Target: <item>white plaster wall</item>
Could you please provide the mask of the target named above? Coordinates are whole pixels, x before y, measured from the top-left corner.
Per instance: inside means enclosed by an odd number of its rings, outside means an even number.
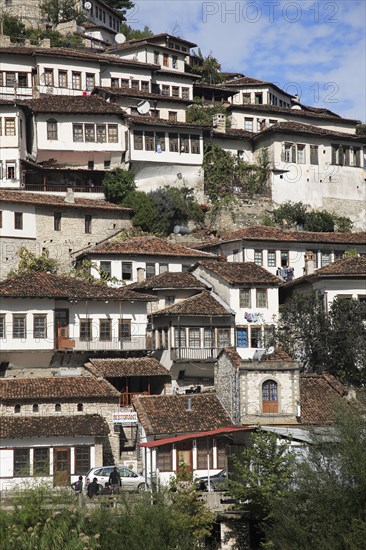
[[[325,295],[325,303],[327,308],[331,308],[332,303],[337,296],[344,297],[348,296],[356,300],[361,298],[365,299],[366,295],[366,280],[363,281],[359,279],[340,279],[342,280],[334,279],[322,279],[324,280],[317,281],[313,283],[313,289],[320,292]]]
[[[251,144],[248,140],[241,138],[231,139],[221,137],[216,134],[212,138],[212,143],[217,145],[224,150],[231,153],[236,157],[238,156],[238,151],[243,151],[242,160],[246,162],[252,162],[253,160],[252,148]]]
[[[142,67],[141,68],[133,67],[129,65],[123,65],[123,60],[121,60],[121,64],[119,65],[112,64],[101,67],[100,80],[101,86],[106,87],[111,87],[111,78],[116,78],[133,80],[146,81],[151,81],[151,69],[146,68]]]
[[[2,203],[1,206],[3,222],[0,231],[0,238],[9,237],[15,237],[23,239],[36,239],[36,224],[35,207],[31,205],[10,203]],[[14,229],[14,212],[23,212],[23,229]]]
[[[260,315],[260,320],[259,324],[271,324],[278,318],[279,298],[279,293],[278,288],[267,288],[267,307],[263,308],[257,307],[256,302],[256,287],[250,288],[251,300],[251,308],[240,308],[240,290],[237,288],[230,288],[230,307],[236,312],[236,324],[249,326],[252,323],[248,323],[244,316],[245,313],[256,313]],[[257,287],[262,289],[265,287]]]
[[[53,92],[59,95],[82,95],[85,90],[86,92],[86,74],[93,74],[95,78],[95,86],[100,86],[99,72],[100,74],[99,61],[88,61],[84,59],[70,59],[59,57],[51,57],[39,56],[37,60],[37,69],[39,84],[39,92],[48,94]],[[46,86],[42,76],[46,69],[53,69],[54,79],[53,86]],[[72,71],[77,72],[81,72],[81,89],[72,89]],[[59,88],[59,71],[66,71],[68,72],[67,85],[68,84],[67,88]],[[51,91],[52,87],[55,89]]]
[[[222,278],[218,276],[214,273],[207,270],[202,266],[198,265],[195,269],[193,273],[198,279],[211,286],[215,294],[219,296],[226,304],[230,305],[231,293],[231,289],[229,284],[225,282]]]
[[[159,264],[168,265],[168,272],[182,272],[182,265],[189,266],[195,262],[195,258],[166,257],[162,256],[144,256],[122,255],[122,254],[117,257],[114,255],[108,255],[92,256],[91,258],[93,263],[100,267],[100,261],[111,261],[111,276],[116,278],[120,281],[122,281],[122,262],[128,262],[132,263],[132,279],[129,281],[124,281],[125,284],[130,284],[138,281],[138,270],[143,269],[146,274],[146,263],[154,263],[156,276],[159,274]],[[92,273],[94,277],[99,278],[98,270],[92,268]]]

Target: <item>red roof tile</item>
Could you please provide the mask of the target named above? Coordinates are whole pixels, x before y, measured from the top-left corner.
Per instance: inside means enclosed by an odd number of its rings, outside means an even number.
[[[158,311],[154,313],[154,317],[162,316],[177,315],[208,316],[230,316],[231,312],[222,305],[207,291],[203,291],[178,303]]]
[[[261,138],[263,136],[267,136],[268,133],[284,133],[289,134],[298,133],[302,135],[327,136],[332,137],[338,137],[343,139],[363,142],[364,137],[357,135],[335,130],[322,128],[318,126],[314,126],[306,123],[301,123],[289,121],[285,122],[279,122],[266,128],[255,136],[254,140]],[[310,113],[305,116],[319,116],[318,114]],[[291,111],[291,113],[302,113],[302,111],[297,111]]]
[[[0,282],[0,296],[5,297],[57,298],[74,299],[110,300],[131,301],[154,301],[157,297],[141,292],[135,292],[127,287],[115,288],[105,285],[96,283],[91,283],[85,280],[63,275],[59,275],[41,272],[37,272],[8,279]]]
[[[60,113],[64,114],[68,113],[75,114],[99,114],[120,115],[122,118],[126,115],[119,105],[112,103],[106,101],[99,96],[95,95],[87,96],[65,96],[59,95],[53,96],[47,95],[38,99],[22,100],[21,104],[27,106],[35,113]]]
[[[60,437],[97,436],[104,436],[108,435],[110,431],[107,422],[100,415],[57,416],[11,417],[2,416],[0,424],[0,439],[17,439],[33,437]]]
[[[323,276],[338,276],[336,275],[345,276],[366,276],[366,256],[354,256],[342,259],[316,270],[315,274],[320,277]]]
[[[262,267],[252,262],[228,262],[230,263],[206,261],[200,261],[190,269],[194,270],[198,265],[214,273],[226,281],[233,285],[262,284],[269,286],[278,286],[281,284],[281,280]]]
[[[146,290],[180,289],[201,290],[209,288],[205,284],[200,281],[193,275],[187,272],[166,272],[153,277],[152,277],[142,282],[133,285],[133,289],[137,290],[141,289]]]
[[[32,401],[36,399],[40,402],[59,400],[70,400],[85,399],[106,400],[114,402],[118,400],[119,392],[110,384],[104,380],[98,380],[94,377],[90,376],[71,376],[69,377],[45,377],[23,378],[6,378],[0,379],[0,400],[7,402],[14,401],[21,403],[25,401]]]
[[[122,359],[118,358],[114,359],[90,359],[90,362],[95,369],[94,370],[95,374],[99,373],[106,378],[118,377],[147,376],[170,376],[166,368],[161,365],[155,358],[149,357],[143,357],[141,358],[130,358]]]
[[[211,430],[233,426],[232,422],[216,395],[207,393],[205,394],[197,394],[189,396],[179,396],[175,395],[165,396],[152,396],[136,397],[133,402],[135,408],[137,412],[139,419],[148,435],[176,434]],[[191,404],[191,410],[188,410],[189,401]]]
[[[341,401],[348,392],[345,387],[331,375],[305,374],[300,376],[300,393],[301,415],[301,420],[303,424],[328,424],[333,422],[335,412],[334,408],[337,402]]]

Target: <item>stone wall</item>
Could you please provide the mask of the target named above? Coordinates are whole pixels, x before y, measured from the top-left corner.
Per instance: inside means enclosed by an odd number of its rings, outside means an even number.
[[[41,2],[38,0],[28,0],[25,2],[22,0],[10,0],[10,2],[4,3],[4,14],[15,17],[19,17],[26,27],[38,27],[42,20],[39,7]]]
[[[239,381],[238,370],[227,355],[224,352],[219,358],[215,366],[214,383],[215,381],[215,389],[217,396],[234,423],[240,423]]]
[[[219,212],[213,216],[209,212],[206,216],[206,224],[210,229],[225,233],[253,225],[260,225],[263,223],[263,219],[268,212],[273,210],[274,206],[273,201],[269,198],[260,197],[249,201],[241,201],[236,204],[222,207]]]

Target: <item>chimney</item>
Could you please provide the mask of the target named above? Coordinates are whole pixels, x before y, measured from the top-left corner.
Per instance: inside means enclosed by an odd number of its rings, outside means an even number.
[[[304,275],[310,275],[310,274],[314,273],[316,264],[316,256],[314,252],[306,252],[305,255],[305,262]]]
[[[141,267],[137,268],[137,281],[138,283],[142,283],[145,279],[145,269]]]
[[[192,396],[189,395],[187,399],[187,411],[192,411]]]
[[[223,133],[227,132],[226,131],[226,119],[225,114],[221,113],[218,113],[213,116],[213,128],[217,131]]]
[[[72,188],[67,188],[67,190],[64,201],[66,203],[75,203],[75,201],[74,192]]]

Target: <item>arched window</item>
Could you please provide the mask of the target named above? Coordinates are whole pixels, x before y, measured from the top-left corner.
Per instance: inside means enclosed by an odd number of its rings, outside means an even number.
[[[16,404],[14,407],[14,412],[15,414],[19,414],[21,411],[21,406],[20,404]]]
[[[33,404],[33,413],[38,413],[39,411],[39,405],[37,404]]]
[[[83,405],[82,403],[78,403],[77,406],[77,410],[78,412],[82,412],[83,410]]]
[[[278,413],[278,387],[277,383],[273,380],[268,380],[263,383],[262,388],[262,413]]]
[[[61,404],[57,403],[56,405],[55,403],[55,412],[61,412]]]

